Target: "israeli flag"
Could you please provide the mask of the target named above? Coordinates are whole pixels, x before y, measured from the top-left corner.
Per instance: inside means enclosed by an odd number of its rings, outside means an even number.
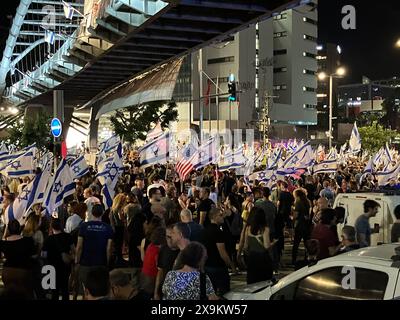
[[[209,140],[202,144],[194,155],[192,161],[191,161],[193,164],[193,168],[196,170],[200,169],[212,163],[217,163],[218,157],[216,138],[212,136]]]
[[[398,177],[400,172],[400,163],[398,163],[393,169],[389,170],[385,170],[381,172],[376,173],[376,177],[378,181],[378,185],[380,186],[384,186],[390,182],[391,180],[395,180],[397,182]]]
[[[71,195],[75,192],[75,184],[73,174],[65,159],[62,159],[58,167],[52,180],[48,185],[44,198],[44,206],[48,215],[51,215],[62,203],[64,198]]]
[[[89,172],[89,167],[84,156],[85,155],[82,155],[76,159],[70,166],[73,173],[74,178],[79,178],[85,175]]]
[[[393,161],[391,153],[389,148],[388,143],[386,143],[385,148],[385,154],[387,158],[387,159],[389,162]]]
[[[98,166],[106,160],[107,158],[106,154],[103,152],[102,152],[97,155],[96,164]]]
[[[338,159],[339,155],[338,154],[336,147],[332,147],[327,157],[327,160],[334,160]]]
[[[33,151],[30,150],[9,163],[9,164],[4,167],[1,171],[4,175],[10,178],[15,178],[27,176],[36,174],[35,173],[35,169],[36,169],[34,161],[34,156]]]
[[[169,131],[158,138],[144,145],[140,151],[140,163],[142,168],[146,168],[155,164],[166,164],[169,158],[169,154],[170,142],[171,137]]]
[[[258,181],[266,183],[269,182],[269,181],[274,174],[275,172],[275,170],[265,170],[263,171],[259,171],[252,174],[248,176],[248,180],[251,181]]]
[[[353,154],[355,154],[361,151],[361,139],[357,126],[356,122],[355,121],[354,126],[350,137],[349,144],[349,151]]]
[[[335,159],[333,160],[327,160],[320,163],[314,165],[313,168],[313,174],[324,173],[335,173],[337,170],[337,160]]]
[[[9,154],[8,150],[4,142],[3,141],[0,147],[0,157],[4,156]]]
[[[114,151],[118,146],[121,141],[120,137],[116,135],[114,135],[107,140],[101,143],[100,146],[100,153],[105,152],[103,153],[108,153]]]
[[[66,18],[71,20],[73,17],[74,13],[74,9],[71,4],[68,3],[64,1],[62,1],[63,5],[64,13]]]
[[[282,148],[275,148],[274,153],[273,151],[272,157],[268,158],[267,165],[267,169],[273,169],[277,167],[278,165],[279,160],[281,159],[282,153]]]
[[[45,42],[46,42],[51,45],[53,45],[55,40],[55,33],[49,30],[45,30]]]
[[[123,171],[122,152],[122,146],[120,143],[114,156],[112,164],[109,169],[107,175],[105,178],[105,183],[102,188],[103,202],[106,210],[112,206],[113,200],[115,193],[115,188],[119,178]]]
[[[314,160],[314,155],[312,149],[310,145],[310,142],[307,142],[291,156],[284,162],[282,168],[279,168],[281,171],[286,172],[290,169],[289,171],[293,171],[294,172],[300,169],[305,169],[312,165],[315,159]]]
[[[359,183],[361,184],[363,180],[368,174],[372,174],[374,172],[374,168],[373,159],[371,156],[365,168],[364,169],[363,174],[360,178],[360,182]]]
[[[103,186],[105,184],[106,176],[107,176],[114,159],[114,157],[110,157],[99,163],[98,168],[98,173],[95,175]]]
[[[43,201],[44,194],[47,184],[49,180],[52,166],[52,163],[48,163],[48,164],[44,171],[37,175],[35,177],[29,184],[24,187],[22,191],[12,204],[6,209],[5,214],[5,221],[6,225],[9,221],[16,219],[22,224],[24,223],[24,219],[32,206],[35,204]]]
[[[243,155],[243,147],[239,147],[235,152],[230,151],[224,154],[224,155],[220,160],[218,164],[218,169],[219,171],[223,171],[244,167],[245,163],[247,162],[247,158]]]

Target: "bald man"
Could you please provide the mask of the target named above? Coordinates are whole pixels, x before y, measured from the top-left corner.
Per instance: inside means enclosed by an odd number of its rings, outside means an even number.
[[[190,241],[200,241],[201,237],[201,233],[203,229],[203,226],[193,221],[192,212],[188,209],[183,209],[180,214],[181,223],[182,222],[188,225],[191,231],[190,236]]]

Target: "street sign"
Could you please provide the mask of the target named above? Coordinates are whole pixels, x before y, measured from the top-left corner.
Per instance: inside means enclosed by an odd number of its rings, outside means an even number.
[[[62,132],[62,126],[61,121],[57,118],[53,118],[51,122],[51,131],[52,135],[56,138],[60,137]]]

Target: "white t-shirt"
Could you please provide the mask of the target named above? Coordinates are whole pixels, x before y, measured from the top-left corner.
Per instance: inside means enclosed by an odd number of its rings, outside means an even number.
[[[92,209],[95,204],[101,204],[100,200],[97,198],[93,196],[85,200],[84,202],[87,206],[87,208],[85,222],[92,221],[93,219],[92,213]]]
[[[74,214],[68,218],[66,222],[65,228],[65,232],[67,233],[71,233],[73,231],[78,227],[82,220],[80,216],[76,214]]]

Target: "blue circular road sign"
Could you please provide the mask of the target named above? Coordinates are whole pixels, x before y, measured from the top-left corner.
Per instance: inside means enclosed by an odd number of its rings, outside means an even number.
[[[53,118],[51,122],[51,132],[53,135],[53,136],[57,138],[61,136],[62,130],[62,126],[61,121],[57,118]]]

